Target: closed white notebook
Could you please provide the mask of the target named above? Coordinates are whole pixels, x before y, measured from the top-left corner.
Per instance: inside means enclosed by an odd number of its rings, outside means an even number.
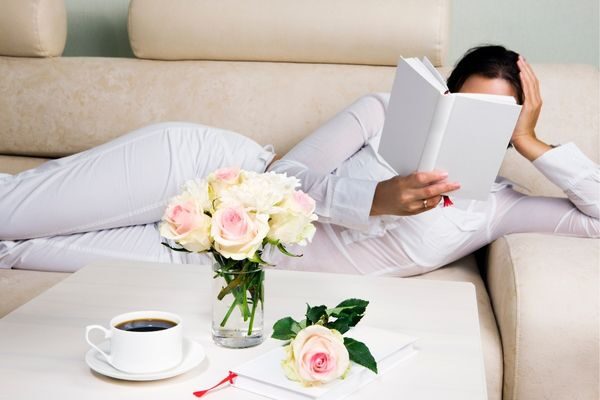
[[[361,366],[353,363],[350,371],[344,380],[339,379],[327,384],[311,387],[306,387],[297,382],[287,379],[281,367],[281,362],[285,357],[283,346],[274,349],[232,370],[239,375],[234,382],[234,386],[272,399],[307,400],[311,399],[328,400],[341,399],[355,392],[416,353],[414,346],[416,338],[391,331],[362,326],[353,329],[344,335],[360,341],[367,345],[378,364],[379,375]]]

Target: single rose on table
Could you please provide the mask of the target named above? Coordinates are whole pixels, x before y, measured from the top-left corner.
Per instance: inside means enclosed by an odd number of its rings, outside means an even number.
[[[291,341],[285,346],[286,357],[281,363],[282,369],[288,379],[299,382],[305,386],[315,386],[328,383],[340,378],[344,378],[351,368],[350,360],[377,373],[377,363],[365,344],[349,337],[341,336],[360,321],[364,315],[369,302],[361,299],[348,299],[330,309],[323,305],[312,307],[307,305],[306,318],[299,322],[290,317],[283,318],[274,323],[272,338]]]
[[[329,329],[321,325],[311,325],[300,331],[295,338],[286,349],[287,358],[281,363],[287,377],[292,380],[301,382],[305,385],[310,385],[316,383],[327,383],[341,377],[348,371],[350,364],[349,354],[344,345],[344,337],[336,330]]]

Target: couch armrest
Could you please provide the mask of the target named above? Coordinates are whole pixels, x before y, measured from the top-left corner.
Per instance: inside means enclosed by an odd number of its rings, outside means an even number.
[[[536,234],[515,234],[500,238],[491,245],[486,274],[486,282],[502,340],[504,357],[504,373],[503,396],[504,400],[521,399],[547,399],[551,398],[596,399],[600,398],[598,383],[599,369],[599,291],[600,240]]]

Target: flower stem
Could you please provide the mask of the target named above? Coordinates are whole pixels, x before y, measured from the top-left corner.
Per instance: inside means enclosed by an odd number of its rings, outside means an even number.
[[[249,323],[248,330],[247,334],[250,335],[252,334],[253,326],[255,315],[256,309],[259,301],[256,298],[253,302],[252,310]]]
[[[234,299],[232,303],[222,321],[220,324],[221,327],[224,327],[226,324],[233,310],[237,304],[238,302],[236,298],[234,296]]]

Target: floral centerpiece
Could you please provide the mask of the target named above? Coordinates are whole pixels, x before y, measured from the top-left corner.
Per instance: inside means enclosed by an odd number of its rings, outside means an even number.
[[[263,253],[267,247],[275,248],[289,256],[297,256],[287,251],[286,246],[292,244],[305,245],[312,240],[315,230],[315,201],[305,193],[297,189],[300,185],[298,178],[272,172],[260,173],[232,168],[224,168],[215,171],[203,179],[197,179],[186,182],[182,193],[171,199],[165,211],[160,227],[160,235],[176,244],[162,242],[167,247],[177,251],[211,253],[213,257],[215,303],[213,305],[213,338],[219,344],[230,347],[247,347],[262,342],[262,319],[264,299],[264,272],[262,266],[269,265],[263,259]]]

